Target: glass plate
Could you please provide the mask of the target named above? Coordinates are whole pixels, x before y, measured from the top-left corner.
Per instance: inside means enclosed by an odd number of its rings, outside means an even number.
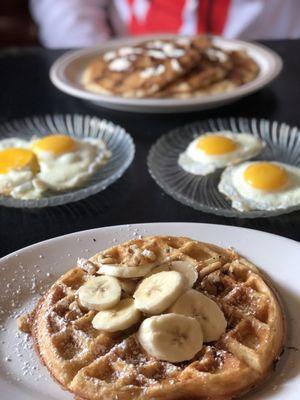
[[[134,158],[135,148],[132,138],[123,128],[108,121],[94,117],[75,114],[67,114],[65,115],[53,115],[39,116],[17,120],[5,123],[0,126],[0,138],[3,139],[11,137],[17,137],[29,140],[32,136],[41,137],[53,133],[60,133],[67,134],[77,139],[85,138],[89,137],[94,138],[101,138],[106,144],[112,154],[107,163],[96,172],[92,176],[87,182],[78,188],[62,192],[47,192],[46,197],[40,199],[28,200],[22,200],[9,197],[0,196],[0,205],[12,207],[18,207],[37,208],[60,205],[80,200],[103,190],[122,176],[125,171],[129,166]]]
[[[185,172],[177,163],[179,154],[184,151],[189,143],[196,137],[209,131],[229,130],[238,133],[244,132],[250,133],[266,142],[266,148],[254,160],[270,160],[281,162],[300,167],[300,133],[298,127],[291,127],[284,123],[273,122],[263,119],[229,118],[227,119],[211,119],[201,122],[196,122],[174,130],[163,136],[152,146],[148,156],[148,164],[149,172],[161,188],[175,199],[182,203],[199,210],[229,217],[252,218],[273,216],[291,212],[300,208],[300,204],[296,207],[267,211],[255,210],[244,212],[240,212],[232,208],[230,202],[219,192],[217,188],[223,168],[213,173],[205,176],[198,176]]]

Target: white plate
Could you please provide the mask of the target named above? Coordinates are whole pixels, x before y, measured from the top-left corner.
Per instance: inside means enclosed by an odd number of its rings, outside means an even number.
[[[30,338],[17,331],[15,316],[25,309],[31,309],[34,300],[38,297],[36,293],[42,291],[60,275],[75,264],[78,257],[87,257],[104,248],[140,235],[170,234],[188,236],[203,241],[211,242],[224,247],[231,246],[248,258],[269,275],[283,300],[288,322],[288,337],[287,346],[292,348],[286,350],[275,372],[265,384],[247,397],[247,399],[298,400],[300,388],[300,363],[299,352],[294,348],[300,348],[300,326],[299,317],[300,297],[298,276],[300,253],[300,244],[292,240],[258,231],[228,226],[190,223],[155,223],[151,224],[128,225],[103,228],[76,233],[45,241],[18,251],[0,260],[1,281],[0,304],[0,345],[0,386],[1,400],[38,400],[42,398],[56,400],[72,399],[71,395],[61,390],[59,386],[51,380],[45,367],[41,367],[32,348]]]
[[[90,61],[100,53],[106,50],[115,48],[121,45],[132,45],[140,42],[142,38],[129,38],[110,41],[96,48],[73,51],[68,52],[57,59],[50,69],[50,78],[54,85],[61,90],[71,95],[94,103],[101,106],[119,110],[137,112],[158,113],[200,110],[217,107],[234,101],[249,94],[257,91],[271,82],[280,72],[282,68],[282,60],[275,52],[261,45],[246,42],[238,40],[230,40],[219,37],[214,37],[215,44],[222,48],[233,50],[246,50],[251,57],[257,62],[260,68],[260,72],[257,78],[250,82],[235,89],[231,92],[185,99],[134,99],[103,95],[91,92],[83,88],[80,82],[82,73]],[[174,35],[155,35],[146,37],[149,39],[154,38],[167,38],[174,37]]]

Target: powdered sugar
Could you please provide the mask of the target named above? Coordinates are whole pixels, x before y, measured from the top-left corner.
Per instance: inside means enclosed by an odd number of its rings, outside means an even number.
[[[77,257],[83,254],[87,258],[101,249],[101,241],[93,241],[94,235],[87,239],[80,235],[75,234],[69,244],[62,248],[55,247],[51,252],[48,245],[39,246],[37,250],[33,248],[32,250],[14,254],[5,260],[0,261],[1,280],[0,305],[0,335],[1,357],[0,361],[1,367],[0,380],[5,374],[5,379],[17,390],[24,390],[23,384],[32,391],[32,398],[48,398],[50,393],[58,393],[56,398],[61,398],[61,391],[58,385],[54,384],[47,371],[40,363],[34,350],[31,337],[27,334],[18,331],[17,318],[22,315],[32,311],[40,297],[47,289],[62,273],[75,265]],[[108,241],[106,247],[123,241],[135,237],[145,234],[145,229],[125,225],[120,227]],[[65,329],[65,321],[56,314],[55,321],[61,332]],[[82,332],[82,341],[89,333]],[[63,394],[64,398],[68,398],[68,394]],[[18,397],[22,398],[22,394]]]
[[[114,59],[117,55],[118,54],[114,51],[108,51],[110,52],[106,52],[103,56],[103,59],[106,61],[110,61]]]
[[[189,46],[191,42],[190,38],[186,37],[181,37],[177,39],[176,42],[178,45],[185,46]]]
[[[167,58],[166,54],[162,51],[154,49],[154,50],[152,49],[147,52],[148,55],[156,59],[165,59]]]
[[[175,59],[171,59],[171,66],[174,71],[178,72],[182,71],[182,68],[179,62]]]
[[[177,58],[181,57],[185,55],[185,50],[180,48],[176,48],[172,43],[166,43],[163,48],[164,53],[169,57],[172,57]]]
[[[94,272],[95,272],[96,267],[93,263],[88,260],[84,258],[78,258],[77,261],[77,266],[84,270],[85,271],[90,274]]]
[[[125,71],[129,69],[131,65],[131,62],[126,58],[121,58],[121,57],[113,60],[109,65],[109,69],[112,71],[120,72]]]
[[[157,76],[163,74],[166,70],[165,66],[161,64],[155,67],[149,67],[140,72],[140,76],[145,79],[155,76]]]
[[[219,49],[211,48],[210,48],[206,50],[206,54],[209,55],[207,56],[213,59],[216,59],[221,62],[225,62],[229,59],[228,58],[227,54]]]
[[[134,55],[141,54],[143,51],[143,49],[136,47],[121,47],[118,52],[120,56],[125,57],[123,56]]]
[[[155,260],[156,258],[156,256],[154,252],[150,250],[146,249],[144,249],[141,254],[142,255],[145,257],[150,259],[151,260]]]
[[[81,240],[76,241],[77,235],[73,236],[74,247],[70,254],[70,242],[65,245],[62,252],[61,247],[58,246],[57,254],[53,253],[51,256],[45,251],[41,249],[44,259],[33,259],[30,265],[23,260],[23,256],[16,258],[24,264],[17,267],[17,262],[10,261],[5,267],[3,262],[0,268],[5,282],[2,287],[7,290],[9,298],[7,303],[2,303],[2,292],[0,296],[1,304],[0,317],[4,311],[10,310],[11,298],[18,289],[21,294],[19,301],[21,308],[16,308],[16,315],[24,309],[23,304],[33,295],[26,289],[31,287],[33,273],[35,277],[36,293],[41,292],[40,285],[41,280],[45,287],[56,279],[58,275],[74,265],[76,258],[82,253],[86,256],[85,252],[87,248],[93,254],[112,244],[118,243],[147,234],[147,230],[142,227],[133,227],[128,224],[110,231],[106,230],[104,239],[98,232],[87,235],[80,235]],[[2,368],[12,375],[8,378],[13,381],[13,386],[22,390],[26,384],[26,391],[33,390],[32,398],[37,399],[42,397],[65,398],[66,394],[60,395],[60,390],[55,383],[47,384],[47,371],[39,366],[32,348],[30,338],[26,335],[18,333],[19,338],[15,337],[16,331],[15,321],[11,320],[9,325],[4,319],[3,326],[4,330],[1,334],[1,339],[8,343],[1,343],[2,351]],[[138,382],[143,382],[145,388],[156,384],[167,373],[171,383],[177,380],[171,376],[179,369],[176,365],[166,363],[161,374],[158,372],[148,377],[141,373],[135,367]],[[141,362],[145,363],[149,362],[145,356],[141,356]],[[16,343],[20,349],[21,354],[17,356]],[[58,264],[53,270],[49,272],[54,263]],[[26,308],[31,311],[33,302]],[[130,372],[135,364],[130,362]],[[98,240],[95,244],[92,240],[93,236]],[[14,268],[18,268],[18,274],[14,274]],[[52,273],[48,280],[47,272]],[[292,375],[289,372],[286,380]],[[166,234],[166,228],[161,234]],[[23,281],[26,287],[23,291]],[[10,360],[5,362],[5,356]],[[294,362],[299,353],[295,355]],[[35,296],[35,302],[39,296]],[[18,300],[18,296],[13,301]],[[24,346],[28,346],[27,351]],[[10,273],[8,280],[7,274]],[[294,368],[294,377],[296,372]],[[57,396],[55,390],[59,393]],[[288,367],[292,366],[288,363]],[[18,397],[22,398],[22,394]]]

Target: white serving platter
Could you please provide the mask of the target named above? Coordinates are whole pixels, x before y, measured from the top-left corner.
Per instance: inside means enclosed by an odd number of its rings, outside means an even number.
[[[286,314],[287,326],[287,340],[285,352],[274,373],[262,386],[242,399],[279,400],[285,399],[298,400],[300,388],[300,331],[299,310],[300,306],[299,275],[300,243],[282,237],[259,231],[229,226],[191,223],[154,223],[150,224],[126,225],[102,228],[75,233],[38,243],[13,253],[0,260],[1,281],[0,292],[0,400],[38,400],[42,399],[61,400],[73,399],[71,395],[61,389],[50,377],[46,368],[41,366],[33,350],[30,339],[26,334],[18,333],[15,317],[26,310],[30,310],[41,292],[48,286],[55,281],[57,277],[76,264],[77,257],[88,257],[105,248],[140,235],[182,235],[209,242],[225,247],[231,246],[258,266],[271,278],[283,302]]]
[[[100,106],[123,111],[153,113],[172,113],[207,109],[218,107],[235,101],[245,96],[255,92],[261,89],[270,83],[280,72],[282,68],[282,59],[274,52],[266,47],[256,43],[251,43],[238,40],[231,40],[218,37],[214,37],[214,41],[216,45],[227,50],[245,50],[258,64],[260,68],[260,73],[254,80],[235,89],[229,92],[211,95],[200,96],[184,99],[176,99],[126,98],[99,94],[88,91],[80,84],[82,73],[90,61],[102,52],[124,45],[128,46],[136,44],[146,37],[140,37],[138,38],[126,38],[109,41],[98,47],[72,51],[65,53],[55,61],[50,70],[50,79],[57,88],[68,94],[88,101]],[[169,38],[173,35],[155,35],[153,36],[147,36],[147,39]]]

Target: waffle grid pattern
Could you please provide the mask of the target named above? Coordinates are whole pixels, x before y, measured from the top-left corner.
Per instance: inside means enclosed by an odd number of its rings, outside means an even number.
[[[90,277],[89,273],[80,268],[71,269],[55,283],[40,301],[33,315],[32,332],[38,354],[53,376],[62,386],[75,394],[77,399],[114,399],[118,400],[141,399],[210,399],[221,400],[230,399],[247,391],[264,379],[279,356],[282,348],[284,330],[282,313],[275,294],[255,267],[231,250],[224,250],[215,246],[194,241],[186,238],[164,237],[152,237],[131,241],[97,254],[90,261],[97,266],[98,261],[109,258],[119,262],[125,262],[136,256],[135,263],[144,262],[143,249],[152,250],[159,262],[168,262],[176,260],[189,260],[199,272],[199,277],[194,287],[216,301],[222,309],[228,322],[227,331],[218,341],[206,344],[192,360],[175,364],[158,360],[146,354],[137,341],[135,334],[139,324],[123,332],[108,333],[94,329],[91,322],[96,312],[85,310],[77,301],[77,289]],[[90,268],[90,274],[96,271]]]
[[[199,36],[189,40],[185,38],[177,39],[149,40],[130,47],[126,46],[105,52],[92,60],[83,72],[82,85],[89,91],[102,94],[134,98],[187,98],[226,92],[255,79],[259,72],[258,64],[244,51],[240,50],[231,51],[217,47],[209,37]],[[114,69],[114,63],[120,64],[120,69]]]

